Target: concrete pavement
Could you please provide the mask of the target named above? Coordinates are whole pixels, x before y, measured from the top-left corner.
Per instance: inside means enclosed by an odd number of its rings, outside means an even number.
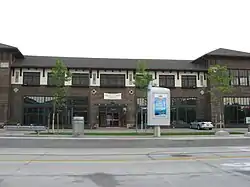
[[[106,132],[118,133],[125,132],[123,133],[130,132],[136,132],[136,129],[132,129],[114,128],[101,128],[99,129],[91,129],[93,130],[87,129],[84,131],[87,133],[92,133],[90,132],[97,133],[108,133]],[[161,129],[162,132],[177,133],[198,132],[215,132],[219,129],[207,130],[200,130],[184,128],[172,128],[168,129]],[[23,135],[31,133],[29,132],[11,131],[7,132],[3,129],[0,129],[0,136],[9,135]],[[224,130],[228,131],[229,132],[238,132],[245,133],[247,132],[247,128],[225,128]],[[138,129],[138,132],[153,132],[153,130],[151,129],[142,130]],[[72,132],[72,129],[64,129],[63,132]],[[61,129],[60,131],[62,131]]]
[[[239,136],[221,137],[210,136],[204,137],[202,136],[186,137],[180,136],[182,137],[164,137],[160,138],[146,137],[87,137],[76,138],[64,137],[0,137],[0,148],[158,148],[181,147],[203,147],[226,146],[245,146],[250,145],[250,137]]]
[[[34,149],[14,149],[8,148],[4,149],[0,149],[0,187],[14,186],[29,186],[44,187],[42,186],[54,187],[58,186],[63,187],[76,187],[80,186],[95,187],[150,187],[154,186],[161,187],[184,187],[188,186],[197,187],[209,187],[213,186],[220,187],[233,187],[237,186],[244,187],[249,187],[250,181],[250,147],[222,147],[204,148],[177,148],[131,149]]]

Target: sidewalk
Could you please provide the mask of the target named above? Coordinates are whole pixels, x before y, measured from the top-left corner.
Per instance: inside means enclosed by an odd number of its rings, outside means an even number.
[[[117,136],[122,137],[149,137],[150,135],[145,134],[145,136],[142,135],[144,133],[153,133],[153,129],[140,130],[137,130],[138,136],[136,134],[136,129],[131,129],[111,128],[101,128],[97,129],[86,129],[85,132],[87,134],[92,133],[94,134],[89,135],[85,135],[85,137],[114,137],[117,132]],[[198,135],[184,134],[187,133],[203,133],[203,132],[207,133],[211,133],[215,132],[220,129],[206,130],[185,129],[183,128],[177,128],[173,129],[162,129],[161,132],[164,133],[170,133],[166,136],[170,136],[181,137],[185,136],[191,137],[191,136],[195,137],[199,136],[208,137],[214,136],[212,135]],[[38,136],[33,133],[35,132],[21,131],[5,131],[4,129],[0,129],[0,136],[19,136],[17,137],[26,136],[34,136],[32,137]],[[233,136],[241,136],[248,131],[247,130],[246,128],[226,128],[225,130],[231,133],[241,133],[243,134],[235,135],[230,135],[230,137]],[[72,129],[65,129],[58,132],[62,133],[62,132],[66,134],[57,135],[41,134],[39,136],[47,137],[51,136],[56,137],[69,137],[72,132]],[[125,133],[123,134],[129,133],[126,135],[122,135],[119,133]],[[178,132],[179,133],[183,133],[183,136],[182,134],[178,135]],[[128,134],[131,133],[135,133],[131,135]],[[97,134],[100,133],[100,135]]]

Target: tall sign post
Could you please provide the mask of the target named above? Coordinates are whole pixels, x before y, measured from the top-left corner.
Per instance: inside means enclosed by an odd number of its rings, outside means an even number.
[[[147,107],[148,112],[147,121],[147,125],[150,126],[154,126],[154,136],[156,137],[160,137],[161,135],[161,126],[170,126],[170,101],[170,90],[166,88],[158,87],[154,87],[153,88],[152,83],[151,81],[148,87],[148,97],[147,102],[148,100]]]

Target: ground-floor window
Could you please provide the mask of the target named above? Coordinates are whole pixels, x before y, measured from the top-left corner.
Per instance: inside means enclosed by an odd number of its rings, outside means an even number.
[[[51,126],[53,118],[53,97],[41,96],[26,96],[24,97],[23,108],[23,124],[26,125],[42,125],[46,126],[50,125],[51,128]],[[85,124],[88,124],[88,107],[87,103],[86,98],[82,97],[69,97],[71,98],[67,98],[66,106],[59,111],[57,116],[57,114],[56,113],[54,120],[56,125],[59,124],[59,128],[61,129],[68,128],[72,128],[72,118],[75,116],[83,116],[85,121]]]
[[[171,119],[171,124],[174,124],[174,126],[179,127],[189,127],[190,122],[194,121],[196,119],[197,113],[197,98],[191,97],[172,97],[171,100],[171,115],[170,113]],[[147,123],[147,114],[146,99],[141,98],[137,98],[137,125],[139,128],[143,126],[144,128]]]
[[[246,117],[250,117],[250,97],[226,97],[222,100],[224,100],[224,120],[226,124],[243,124],[245,123],[245,119]]]

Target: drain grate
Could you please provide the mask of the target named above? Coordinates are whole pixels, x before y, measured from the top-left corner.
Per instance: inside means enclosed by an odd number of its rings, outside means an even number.
[[[175,157],[191,157],[191,155],[183,154],[173,154],[170,156]]]

